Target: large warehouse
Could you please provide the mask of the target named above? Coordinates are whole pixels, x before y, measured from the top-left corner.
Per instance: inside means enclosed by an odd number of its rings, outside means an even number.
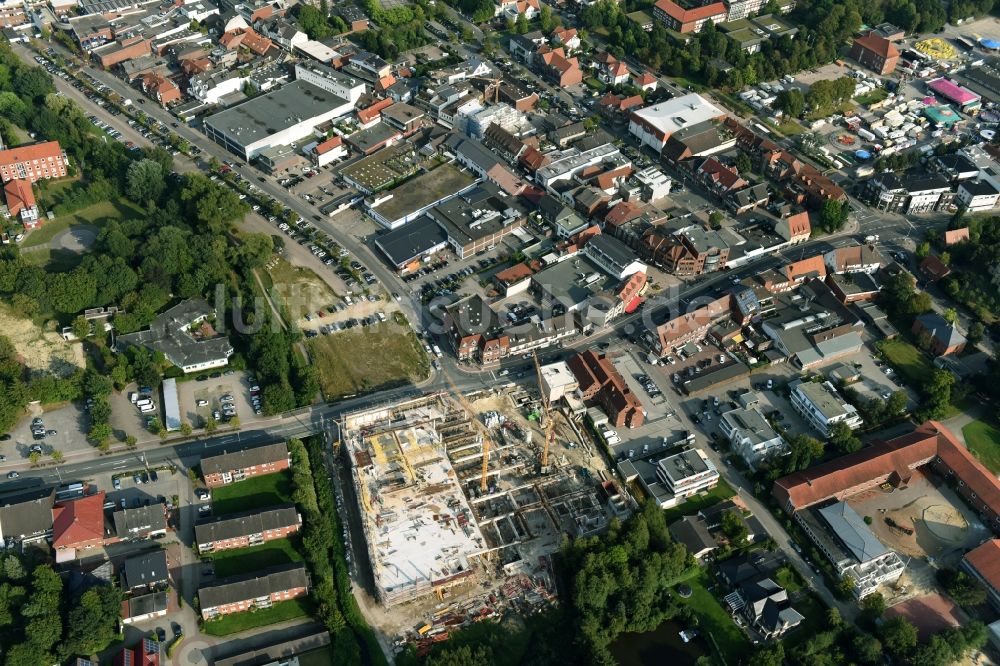
[[[726,113],[697,93],[692,93],[643,108],[632,113],[629,124],[629,131],[642,143],[658,151],[662,150],[668,139],[674,133],[711,120],[724,120]]]
[[[207,136],[233,153],[249,161],[267,148],[286,145],[310,136],[316,126],[349,113],[353,110],[352,102],[310,83],[298,80],[289,83],[273,91],[210,116],[203,122]]]

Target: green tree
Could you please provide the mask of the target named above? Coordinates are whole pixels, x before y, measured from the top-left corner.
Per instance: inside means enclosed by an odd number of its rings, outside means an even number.
[[[131,450],[136,448],[137,444],[137,437],[131,434],[126,437],[125,442],[127,447]]]
[[[164,172],[159,162],[146,158],[132,163],[128,168],[126,176],[126,195],[135,202],[142,204],[158,201],[165,189],[166,185]]]
[[[948,308],[942,313],[942,317],[950,324],[954,326],[958,320],[958,315],[957,311],[953,308]]]
[[[930,242],[924,241],[917,246],[915,250],[915,255],[918,259],[922,260],[926,258],[930,253]]]
[[[916,646],[918,637],[916,628],[903,616],[897,615],[883,622],[879,630],[879,634],[886,649],[894,656],[905,656]]]
[[[21,561],[15,554],[8,554],[3,560],[3,571],[4,577],[10,580],[17,581],[23,580],[27,574]]]
[[[522,35],[527,33],[529,29],[528,21],[523,13],[518,15],[518,16],[515,22],[515,30],[518,34]]]
[[[833,449],[842,455],[853,453],[861,449],[862,443],[860,439],[854,435],[853,431],[847,423],[841,421],[833,425],[830,429],[828,440]]]
[[[794,118],[800,117],[804,110],[805,106],[805,98],[802,92],[797,88],[790,88],[779,92],[774,103],[775,108]]]
[[[858,632],[852,640],[852,649],[858,661],[863,664],[877,664],[882,658],[882,644],[875,636],[862,632]]]
[[[113,433],[111,425],[107,423],[98,423],[92,427],[88,434],[88,439],[98,445],[108,443]]]
[[[50,453],[51,459],[57,464],[62,462],[64,458],[64,455],[61,450],[55,449]]]
[[[748,666],[783,666],[785,659],[785,655],[783,645],[780,641],[769,645],[765,645],[758,648],[751,656],[748,662]]]
[[[886,604],[884,598],[881,593],[875,592],[864,597],[861,601],[861,608],[868,613],[873,620],[882,616],[886,609]]]
[[[828,233],[834,233],[842,229],[848,220],[849,210],[847,203],[830,199],[826,199],[823,203],[820,213],[819,219],[820,227]]]
[[[736,510],[732,510],[724,513],[721,520],[721,527],[725,535],[729,538],[731,543],[737,546],[744,545],[747,540],[749,531],[745,522]]]
[[[205,422],[204,428],[205,432],[210,434],[214,432],[218,429],[218,423],[215,418],[209,417]]]
[[[544,3],[541,8],[539,18],[541,30],[548,35],[556,26],[556,20],[554,19],[552,9]]]
[[[740,150],[735,160],[735,166],[738,172],[743,176],[752,172],[752,164],[748,155],[744,152]]]
[[[89,321],[84,316],[80,315],[74,319],[71,326],[73,334],[76,338],[82,340],[90,336],[91,326]]]
[[[891,394],[886,404],[886,410],[889,415],[898,415],[905,412],[909,399],[907,393],[902,390],[897,390]]]
[[[191,435],[193,431],[191,424],[185,421],[181,426],[181,431],[182,435],[186,437]]]
[[[969,326],[966,337],[970,343],[975,344],[979,343],[983,338],[985,334],[985,325],[980,321],[975,321]]]
[[[843,623],[843,619],[839,609],[835,606],[831,606],[827,611],[826,615],[827,625],[831,627],[840,627]]]
[[[36,466],[41,458],[42,454],[37,451],[31,451],[29,454],[29,460],[32,466]]]
[[[111,585],[99,585],[84,592],[77,603],[70,609],[67,619],[66,649],[70,654],[93,654],[110,644],[117,635],[117,626],[120,619],[121,593]]]

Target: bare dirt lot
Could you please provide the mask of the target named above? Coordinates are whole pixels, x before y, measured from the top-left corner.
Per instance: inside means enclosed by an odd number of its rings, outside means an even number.
[[[917,470],[907,487],[888,492],[878,489],[856,495],[847,501],[860,515],[872,517],[871,529],[885,545],[905,556],[924,558],[930,557],[939,562],[946,562],[959,557],[967,549],[979,544],[987,535],[985,527],[963,501],[936,476]],[[894,528],[887,523],[887,518],[902,528],[913,530],[913,534],[907,534],[904,529]]]
[[[276,296],[276,300],[284,305],[288,317],[300,324],[304,324],[306,315],[312,316],[321,309],[333,304],[338,298],[331,288],[310,269],[293,266],[283,259],[275,259],[273,264],[268,270],[272,283],[272,294]]]
[[[11,340],[22,362],[30,371],[50,373],[62,376],[70,375],[78,369],[84,367],[84,357],[81,345],[68,343],[55,331],[44,331],[29,319],[21,317],[5,305],[0,304],[0,332]]]
[[[944,629],[962,625],[965,620],[965,615],[954,603],[938,593],[932,593],[905,601],[890,608],[886,612],[886,618],[901,615],[911,622],[918,630],[921,640],[926,640],[932,635]]]

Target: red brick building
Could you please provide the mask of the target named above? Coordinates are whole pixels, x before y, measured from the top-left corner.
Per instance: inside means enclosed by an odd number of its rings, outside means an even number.
[[[142,86],[143,92],[163,106],[166,107],[181,100],[182,96],[180,89],[173,81],[158,73],[151,72],[142,77]]]
[[[654,7],[654,17],[664,24],[666,28],[682,33],[699,32],[709,20],[717,24],[726,20],[728,13],[725,5],[721,2],[716,2],[687,9],[670,0],[659,0]]]
[[[109,69],[123,62],[151,54],[151,41],[138,37],[130,37],[102,47],[92,52],[94,57],[103,69]]]
[[[99,492],[91,495],[56,504],[53,509],[52,545],[57,551],[61,550],[65,551],[86,549],[102,546],[105,540],[104,514],[105,492]]]
[[[217,584],[199,589],[199,599],[202,617],[206,620],[238,612],[268,608],[277,603],[306,595],[309,588],[309,579],[303,564],[292,564],[283,567],[269,569],[248,577],[228,579]]]
[[[850,57],[879,75],[889,75],[894,71],[898,63],[899,53],[897,48],[892,42],[873,31],[866,35],[855,40],[850,51]]]
[[[57,141],[49,141],[0,151],[0,181],[5,183],[14,179],[25,179],[33,183],[41,179],[64,177],[67,175],[68,159]]]
[[[272,444],[239,450],[202,458],[201,467],[205,483],[210,487],[217,487],[257,476],[275,473],[290,468],[290,462],[286,443],[280,442]]]
[[[641,426],[644,420],[645,412],[638,397],[630,389],[611,361],[603,354],[588,350],[570,358],[568,364],[578,382],[582,396],[585,401],[596,401],[603,407],[613,425],[617,427],[626,426],[632,428]]]
[[[941,476],[958,481],[956,490],[994,532],[1000,532],[1000,481],[987,469],[939,422],[927,421],[909,434],[870,446],[860,451],[775,480],[772,493],[781,507],[790,513],[833,499],[839,501],[863,491],[874,489],[885,483],[895,486],[906,485],[915,469],[928,465]]]
[[[213,521],[195,526],[195,538],[199,553],[206,553],[258,545],[295,534],[300,530],[302,521],[293,504],[269,508],[259,512],[226,516]]]

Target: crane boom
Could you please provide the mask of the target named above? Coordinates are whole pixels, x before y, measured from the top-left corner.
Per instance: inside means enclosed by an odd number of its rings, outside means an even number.
[[[545,430],[542,455],[541,460],[541,466],[544,471],[548,466],[548,459],[550,443],[554,433],[554,422],[551,416],[549,401],[545,391],[541,367],[537,354],[533,349],[532,354],[535,363],[538,386],[540,393],[545,421]]]

